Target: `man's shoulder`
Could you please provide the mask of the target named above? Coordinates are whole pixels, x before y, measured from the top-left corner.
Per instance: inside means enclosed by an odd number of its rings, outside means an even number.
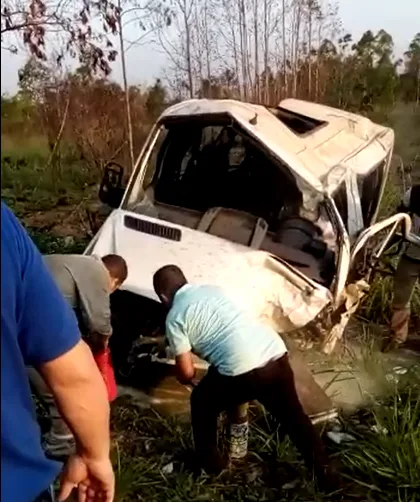
[[[196,305],[198,304],[208,297],[207,287],[202,285],[194,285],[188,283],[181,288],[176,294],[172,306],[167,315],[166,322],[169,323],[178,321],[187,315],[190,315]]]
[[[190,298],[197,298],[195,299],[217,296],[217,297],[224,296],[224,290],[218,286],[214,285],[204,284],[188,284],[185,290],[185,294]]]
[[[222,289],[217,286],[201,284],[187,284],[178,292],[173,303],[173,307],[176,307],[180,309],[184,309],[190,306],[205,303],[210,303],[214,300],[218,300],[226,297]]]
[[[2,258],[2,271],[4,270],[8,278],[19,281],[23,279],[28,267],[37,268],[37,262],[31,259],[33,251],[33,244],[30,238],[27,234],[24,228],[12,211],[8,207],[2,200],[1,205],[1,236]]]
[[[87,271],[92,270],[104,271],[104,267],[101,259],[94,255],[70,254],[52,254],[48,255],[44,255],[44,260],[47,264],[58,267],[60,266],[65,267],[71,269],[79,269]]]
[[[22,228],[19,222],[11,210],[10,210],[2,200],[1,205],[1,224],[2,244],[2,248],[6,247],[9,249],[16,247],[15,251],[19,251],[19,243],[25,241],[20,238],[24,237],[24,233]]]

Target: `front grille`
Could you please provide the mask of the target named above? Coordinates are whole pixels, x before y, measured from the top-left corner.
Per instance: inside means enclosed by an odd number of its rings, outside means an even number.
[[[146,220],[141,219],[126,215],[124,218],[124,225],[129,229],[144,233],[158,237],[178,242],[181,242],[182,234],[180,229],[163,225],[153,222]]]

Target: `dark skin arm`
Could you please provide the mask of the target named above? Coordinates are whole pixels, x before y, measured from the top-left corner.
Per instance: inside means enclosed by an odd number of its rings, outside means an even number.
[[[196,375],[196,371],[193,362],[193,355],[191,351],[189,351],[176,357],[176,372],[177,378],[180,383],[184,385],[190,384]]]

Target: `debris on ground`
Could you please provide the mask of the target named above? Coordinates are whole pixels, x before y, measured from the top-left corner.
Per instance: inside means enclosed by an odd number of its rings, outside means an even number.
[[[168,474],[172,474],[174,470],[174,466],[173,462],[171,462],[163,466],[161,470],[163,474],[168,475]]]
[[[339,444],[356,440],[356,438],[350,434],[343,432],[328,431],[326,435],[330,439],[334,442],[334,443]]]
[[[299,484],[299,479],[295,479],[294,481],[288,482],[283,485],[282,484],[282,489],[285,490],[291,490],[296,488]]]
[[[387,435],[388,433],[389,432],[387,428],[378,424],[376,424],[371,427],[371,429],[372,431],[378,434],[382,434]]]

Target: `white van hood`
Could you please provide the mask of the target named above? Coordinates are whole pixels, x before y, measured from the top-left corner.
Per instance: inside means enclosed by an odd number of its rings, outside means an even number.
[[[152,277],[155,271],[164,265],[175,264],[185,271],[189,281],[193,283],[207,283],[222,286],[233,300],[259,317],[269,322],[280,332],[290,331],[304,326],[314,319],[331,300],[331,293],[326,289],[307,280],[307,286],[303,291],[288,279],[288,266],[273,259],[266,252],[254,250],[236,243],[201,232],[154,219],[146,216],[118,209],[112,212],[84,253],[102,256],[111,253],[120,254],[128,263],[128,277],[123,286],[124,290],[158,301],[153,289]],[[128,228],[123,221],[126,216],[163,224],[168,227],[179,228],[182,232],[182,240],[178,242]]]

